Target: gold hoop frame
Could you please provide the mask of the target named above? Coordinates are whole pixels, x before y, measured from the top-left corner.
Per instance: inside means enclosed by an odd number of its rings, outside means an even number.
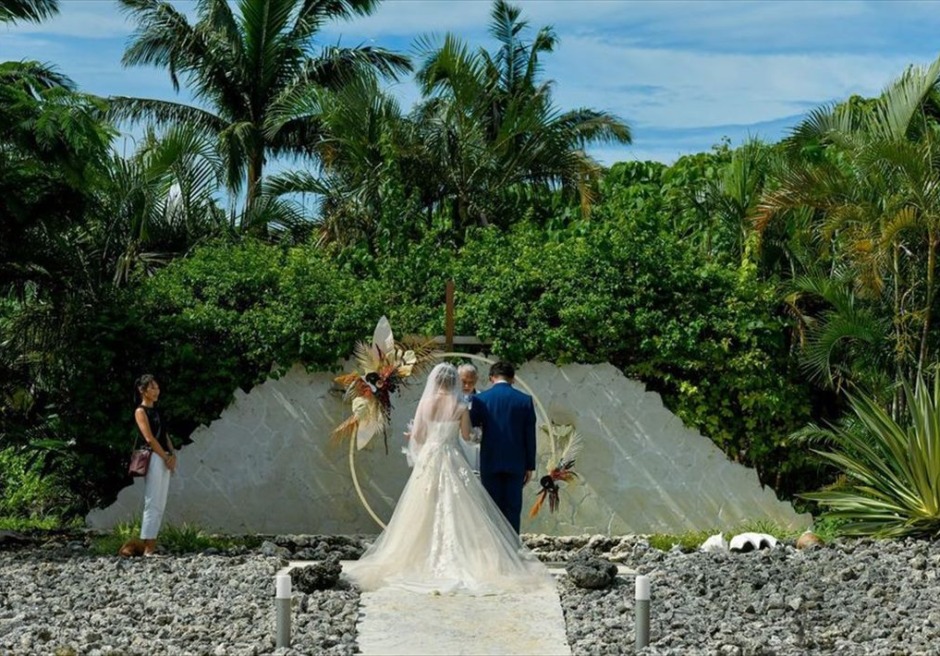
[[[356,439],[349,439],[350,447],[348,461],[351,475],[356,491],[363,506],[375,522],[384,530],[387,524],[382,521],[374,511],[364,496],[358,477],[355,466]],[[552,424],[541,402],[531,388],[521,379],[517,376],[513,381],[532,397],[537,411],[547,428],[552,454],[555,450],[555,437]],[[437,357],[441,360],[448,358],[464,358],[493,365],[496,361],[481,355],[458,352],[446,352]]]

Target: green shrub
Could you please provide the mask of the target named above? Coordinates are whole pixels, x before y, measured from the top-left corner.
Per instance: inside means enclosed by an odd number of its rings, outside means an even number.
[[[757,467],[761,479],[782,493],[806,489],[806,451],[787,445],[782,438],[807,421],[810,391],[792,373],[783,319],[777,314],[773,287],[756,280],[752,270],[733,270],[703,262],[654,216],[635,209],[631,215],[614,203],[597,208],[592,219],[546,229],[521,223],[507,233],[492,229],[468,230],[459,249],[448,230],[432,231],[406,249],[377,257],[359,249],[332,250],[311,245],[288,248],[249,240],[206,244],[133,288],[105,299],[74,330],[55,410],[59,419],[53,465],[77,496],[92,505],[109,502],[130,480],[123,471],[136,434],[132,419],[134,378],[144,371],[157,375],[163,390],[160,407],[171,434],[178,443],[200,425],[213,421],[231,403],[235,389],[247,390],[298,362],[312,369],[331,369],[351,354],[355,341],[367,338],[379,317],[387,314],[397,335],[443,333],[445,280],[456,279],[456,331],[491,341],[494,354],[520,362],[533,358],[556,362],[609,362],[661,394],[666,406],[721,447],[733,459]]]
[[[89,507],[109,503],[130,480],[125,467],[137,434],[133,419],[135,378],[146,371],[156,375],[164,392],[159,406],[171,436],[179,446],[197,426],[214,421],[231,402],[236,389],[247,390],[298,362],[317,369],[331,368],[350,353],[356,340],[364,338],[384,310],[380,284],[372,281],[358,281],[335,265],[324,252],[313,246],[288,249],[250,240],[235,243],[221,242],[205,245],[134,288],[104,297],[95,309],[71,327],[70,342],[62,348],[67,364],[57,382],[58,395],[47,412],[57,420],[51,437],[42,441],[46,471],[54,471],[73,493],[60,512],[83,514]]]
[[[0,517],[5,517],[9,520],[42,520],[39,525],[54,525],[58,520],[56,516],[60,509],[68,503],[70,492],[66,484],[57,475],[43,475],[41,462],[34,453],[23,449],[7,448],[0,451]]]
[[[863,394],[850,395],[850,403],[858,421],[820,432],[832,450],[817,452],[845,472],[847,483],[837,488],[803,495],[827,508],[822,516],[840,522],[837,531],[843,535],[889,537],[940,537],[940,375],[930,385],[919,379],[914,389],[904,383],[906,416],[904,422],[896,421],[874,400]]]
[[[552,235],[531,227],[519,226],[508,234],[482,230],[466,242],[455,274],[461,295],[457,310],[458,333],[477,334],[493,343],[493,351],[518,362],[534,358],[557,362],[609,362],[661,394],[667,407],[712,440],[734,460],[757,467],[761,479],[784,492],[799,490],[815,466],[801,449],[788,447],[785,437],[810,417],[809,391],[792,370],[783,319],[778,315],[773,287],[756,281],[751,270],[732,271],[713,264],[703,264],[680,242],[654,224],[611,218],[576,224]]]

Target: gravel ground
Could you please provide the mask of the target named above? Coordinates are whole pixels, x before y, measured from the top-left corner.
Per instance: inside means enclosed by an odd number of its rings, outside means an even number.
[[[345,586],[307,595],[295,591],[293,649],[274,650],[273,576],[288,557],[355,558],[362,548],[361,537],[273,536],[258,550],[145,559],[90,555],[87,539],[65,539],[0,549],[0,653],[30,656],[34,654],[105,656],[132,655],[355,654],[358,591]],[[526,536],[527,544],[546,561],[566,561],[579,552],[588,552],[650,575],[652,586],[651,643],[643,654],[798,655],[802,654],[885,655],[940,654],[940,542],[897,542],[847,541],[802,552],[784,544],[773,550],[731,555],[656,551],[641,538]],[[613,587],[600,591],[578,590],[563,576],[558,585],[573,654],[634,654],[632,577],[620,576]]]
[[[286,563],[278,556],[249,553],[222,554],[123,559],[118,557],[89,555],[84,542],[75,539],[66,545],[56,541],[43,547],[22,547],[0,552],[0,654],[73,656],[166,655],[220,656],[279,653],[285,656],[297,654],[355,654],[356,623],[359,593],[345,585],[311,594],[294,593],[292,650],[275,650],[274,575]]]
[[[568,538],[566,542],[538,537],[528,542],[547,559],[564,560],[581,549],[651,576],[651,643],[642,653],[667,655],[712,654],[750,656],[825,654],[881,656],[940,654],[940,542],[908,541],[897,542],[847,541],[803,551],[784,544],[773,550],[734,554],[663,552],[650,548],[642,538]],[[558,583],[569,642],[574,654],[634,654],[634,583],[632,577],[618,577],[615,586],[603,591],[580,590],[564,578]]]

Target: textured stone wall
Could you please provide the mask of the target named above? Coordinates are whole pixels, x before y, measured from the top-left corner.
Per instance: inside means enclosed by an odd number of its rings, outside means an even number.
[[[791,528],[809,525],[809,515],[797,515],[790,504],[778,501],[772,489],[760,485],[755,471],[729,461],[709,439],[688,428],[663,406],[659,396],[610,365],[565,365],[531,362],[522,367],[517,375],[536,395],[553,423],[574,425],[585,441],[576,466],[582,481],[562,491],[560,511],[550,514],[546,505],[536,519],[523,518],[522,531],[553,534],[682,532],[688,530],[732,529],[747,521],[770,520]],[[280,379],[270,379],[247,394],[237,391],[234,402],[217,421],[192,433],[193,442],[181,451],[178,473],[171,482],[166,519],[171,523],[193,522],[200,527],[232,533],[377,533],[378,527],[360,501],[352,482],[347,444],[331,445],[330,430],[347,416],[348,408],[332,385],[332,374],[307,373],[297,366]],[[380,437],[354,458],[365,498],[378,516],[387,521],[410,471],[400,450],[402,433],[424,386],[421,380],[396,398],[387,456]],[[140,515],[142,507],[143,479],[136,479],[109,508],[93,510],[86,519],[91,527],[107,528]],[[549,459],[550,441],[540,436],[540,473],[544,473]],[[535,485],[526,488],[526,508],[534,501]]]

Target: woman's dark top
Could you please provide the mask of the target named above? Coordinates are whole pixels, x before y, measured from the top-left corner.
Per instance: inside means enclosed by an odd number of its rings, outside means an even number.
[[[147,416],[151,432],[165,452],[169,450],[169,446],[158,410],[154,407],[149,407],[141,405],[140,408],[143,408]]]

